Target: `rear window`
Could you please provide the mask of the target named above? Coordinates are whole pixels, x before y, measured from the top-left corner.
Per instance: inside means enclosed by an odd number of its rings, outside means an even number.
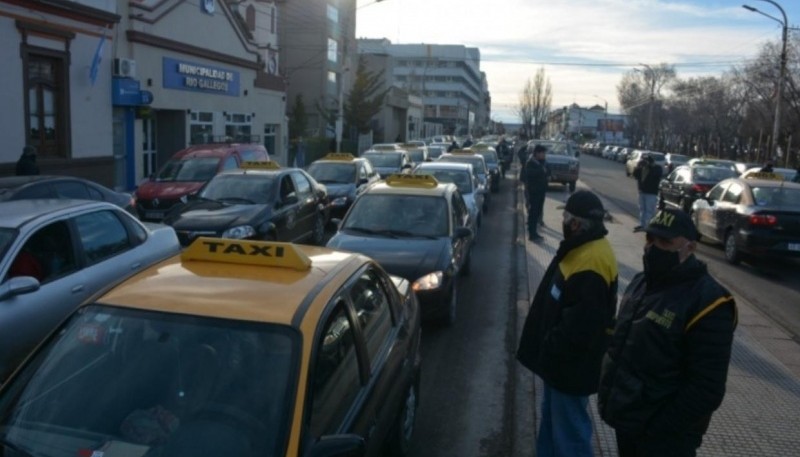
[[[715,182],[732,177],[736,176],[736,171],[727,168],[715,167],[697,167],[692,169],[693,177],[695,181],[700,181]]]
[[[755,203],[758,206],[796,206],[800,207],[800,189],[792,189],[781,187],[753,187],[752,191]]]
[[[399,167],[401,163],[401,155],[397,154],[389,153],[376,153],[372,154],[365,154],[365,157],[371,162],[374,167]]]

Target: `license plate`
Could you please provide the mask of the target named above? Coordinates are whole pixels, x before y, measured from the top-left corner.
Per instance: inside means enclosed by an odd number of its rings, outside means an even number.
[[[161,212],[145,212],[145,218],[150,219],[162,219],[163,217],[163,213]]]
[[[791,251],[800,251],[800,243],[789,243],[788,245],[788,249]]]

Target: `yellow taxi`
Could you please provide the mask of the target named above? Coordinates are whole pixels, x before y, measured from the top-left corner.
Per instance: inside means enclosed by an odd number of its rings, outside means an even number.
[[[0,445],[6,454],[56,457],[235,456],[354,456],[403,455],[408,450],[419,396],[420,348],[420,317],[417,300],[407,280],[388,275],[378,264],[363,255],[288,243],[208,238],[199,238],[183,252],[129,278],[83,304],[31,354],[0,391]]]

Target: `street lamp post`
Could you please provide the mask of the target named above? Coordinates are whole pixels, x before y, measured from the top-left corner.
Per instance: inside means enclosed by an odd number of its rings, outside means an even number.
[[[655,88],[656,82],[655,80],[656,76],[652,68],[646,64],[640,63],[639,65],[644,66],[647,72],[643,72],[646,82],[648,82],[650,87],[650,97],[648,111],[647,141],[647,148],[652,150],[653,144],[653,113],[655,97]],[[635,69],[637,71],[641,70]]]
[[[771,19],[781,24],[782,28],[782,47],[780,59],[779,81],[777,85],[776,96],[775,116],[774,118],[770,158],[774,158],[778,150],[781,116],[781,111],[783,88],[786,77],[787,55],[788,20],[785,12],[779,4],[772,0],[758,0],[772,4],[780,11],[783,18],[783,21],[746,4],[741,6],[749,11],[758,13]]]

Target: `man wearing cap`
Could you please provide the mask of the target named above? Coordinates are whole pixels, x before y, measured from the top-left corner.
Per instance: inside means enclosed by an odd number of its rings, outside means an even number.
[[[637,164],[633,172],[633,176],[636,180],[639,194],[640,223],[633,231],[639,231],[643,229],[655,213],[658,197],[659,187],[663,172],[661,166],[657,165],[652,156],[648,154],[644,154],[642,158]]]
[[[24,146],[22,154],[16,164],[16,175],[18,176],[39,175],[39,169],[36,158],[37,156],[35,147],[30,145]]]
[[[546,160],[546,148],[538,144],[532,148],[532,157],[528,159],[523,170],[528,214],[527,220],[529,240],[534,241],[542,240],[542,236],[538,234],[538,225],[542,218],[544,202],[550,174],[545,162]]]
[[[644,271],[634,276],[623,296],[611,345],[603,360],[598,400],[601,418],[615,429],[620,456],[674,457],[695,456],[714,411],[719,407],[723,399],[737,314],[734,297],[709,274],[705,264],[694,256],[698,234],[692,220],[685,212],[675,209],[663,209],[648,223],[643,259]]]
[[[518,361],[543,380],[544,386],[540,428],[537,434],[536,453],[537,457],[577,457],[592,456],[592,424],[587,408],[589,395],[597,392],[601,361],[607,347],[616,309],[617,289],[617,262],[609,242],[605,237],[608,232],[603,223],[605,211],[599,198],[590,191],[580,190],[570,196],[564,208],[562,226],[564,238],[539,284],[524,325],[517,353]]]

